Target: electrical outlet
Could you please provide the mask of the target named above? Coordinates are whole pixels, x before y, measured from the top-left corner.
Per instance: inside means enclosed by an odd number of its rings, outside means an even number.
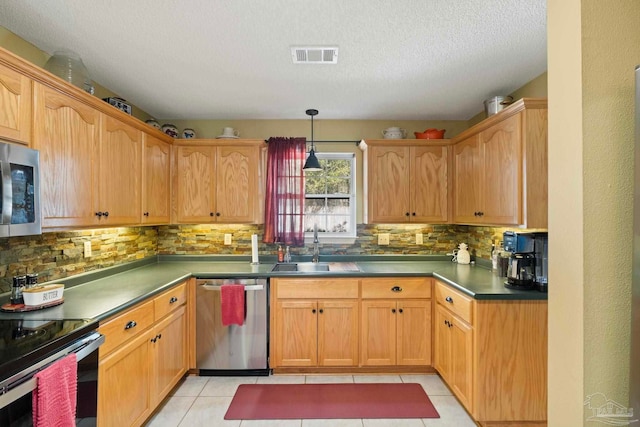
[[[378,245],[389,245],[389,233],[381,233],[379,234],[378,235]]]
[[[417,246],[418,245],[422,245],[423,243],[423,234],[421,233],[416,233],[415,237]]]
[[[92,250],[91,243],[90,241],[86,241],[85,243],[84,241],[84,257],[87,258],[92,256]]]
[[[225,234],[224,237],[224,245],[231,245],[232,243],[232,234]]]

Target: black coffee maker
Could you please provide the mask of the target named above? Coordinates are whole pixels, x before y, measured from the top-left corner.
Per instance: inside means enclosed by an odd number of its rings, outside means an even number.
[[[536,289],[541,292],[547,292],[548,284],[548,235],[546,232],[524,233],[509,231],[503,233],[504,250],[511,253],[508,261],[507,280],[504,284],[506,288],[525,290],[529,290]]]
[[[535,288],[535,239],[533,233],[522,233],[507,231],[503,233],[503,239],[504,249],[511,254],[508,263],[507,276],[507,280],[504,284],[504,286],[511,289],[526,290],[530,290]]]

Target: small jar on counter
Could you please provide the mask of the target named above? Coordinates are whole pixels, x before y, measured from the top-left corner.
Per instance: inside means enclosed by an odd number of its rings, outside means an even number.
[[[10,300],[11,304],[24,304],[24,301],[22,293],[27,284],[27,280],[26,276],[22,275],[23,276],[14,276],[13,281],[12,290]]]
[[[26,274],[26,289],[31,288],[37,286],[38,282],[38,274],[36,273]]]

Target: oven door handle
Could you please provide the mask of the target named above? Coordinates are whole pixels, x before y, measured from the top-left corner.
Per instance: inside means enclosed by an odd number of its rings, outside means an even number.
[[[68,354],[75,353],[78,362],[96,350],[105,340],[105,336],[97,332],[93,332],[77,340],[69,346],[65,348],[25,370],[13,376],[0,385],[0,408],[5,407],[25,395],[33,391],[37,386],[37,381],[35,374],[55,362],[67,356]]]

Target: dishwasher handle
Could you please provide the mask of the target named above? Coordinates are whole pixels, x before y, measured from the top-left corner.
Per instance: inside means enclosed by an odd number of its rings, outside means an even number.
[[[261,285],[244,285],[244,290],[247,291],[259,291],[264,290],[264,285],[260,284]],[[201,284],[203,285],[200,286],[206,290],[213,291],[220,291],[221,285],[220,285]]]

